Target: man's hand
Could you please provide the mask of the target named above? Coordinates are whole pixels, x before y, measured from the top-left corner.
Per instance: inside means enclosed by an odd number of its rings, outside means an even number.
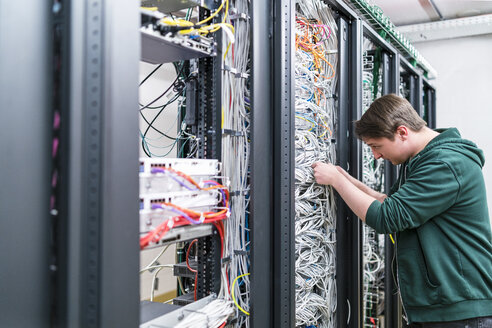
[[[330,185],[334,185],[340,178],[343,178],[343,175],[337,169],[333,164],[329,164],[318,162],[312,164],[315,179],[318,184]]]
[[[319,162],[315,162],[312,166],[315,178],[317,183],[333,186],[342,198],[357,216],[364,221],[368,209],[371,204],[376,198],[371,195],[371,192],[365,192],[364,189],[372,190],[359,181],[353,178],[347,172],[341,172],[342,168],[338,168],[332,164],[327,164]]]

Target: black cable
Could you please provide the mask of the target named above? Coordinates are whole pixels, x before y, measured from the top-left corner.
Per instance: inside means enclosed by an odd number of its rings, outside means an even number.
[[[156,115],[152,121],[153,122],[149,122],[145,117],[141,111],[140,112],[141,115],[144,120],[148,125],[148,128],[150,127],[160,134],[172,140],[176,140],[176,138],[171,137],[163,132],[156,128],[152,125],[156,118],[167,106],[171,104],[179,98],[179,95],[175,95],[173,99],[172,99],[167,103],[162,106],[156,107],[161,109]],[[149,130],[147,129],[144,135],[145,136],[148,131]]]
[[[143,115],[144,114],[140,111],[141,115],[148,124],[148,125],[143,135],[141,143],[144,152],[148,157],[152,157],[151,156],[147,151],[145,147],[145,139],[148,132],[151,127],[156,131],[166,137],[172,140],[176,140],[178,138],[173,138],[164,133],[153,126],[153,124],[155,121],[167,106],[175,101],[179,98],[179,94],[175,94],[177,95],[167,103],[164,105],[162,107],[159,111],[154,117],[150,123],[147,120]]]
[[[178,99],[180,95],[185,92],[186,84],[178,78],[183,77],[183,73],[185,66],[185,62],[181,62],[181,67],[178,72],[178,63],[173,63],[175,67],[177,74],[176,78],[172,84],[165,90],[163,94],[150,103],[145,106],[139,110],[141,116],[148,125],[142,137],[141,145],[144,152],[149,158],[151,155],[147,150],[145,146],[146,144],[145,139],[148,132],[151,128],[168,139],[176,141],[179,138],[174,138],[161,131],[152,125],[163,111],[166,107]],[[162,106],[150,107],[154,102],[158,100],[168,92],[171,88],[172,86],[176,94],[172,99]],[[160,108],[159,112],[155,116],[150,123],[146,118],[141,111],[146,108]],[[153,74],[160,66],[153,71],[149,75],[149,76]],[[146,81],[144,80],[141,84]]]
[[[151,124],[145,117],[141,111],[140,114],[144,120],[148,125],[149,126],[158,133],[171,140],[175,140],[177,139],[168,135],[156,128],[152,125]]]
[[[140,82],[139,87],[149,78],[164,64],[162,63],[160,64],[150,73]]]
[[[175,83],[177,82],[180,77],[180,76],[183,71],[185,66],[183,62],[180,71],[177,75],[175,80],[173,82],[162,94],[145,106],[139,109],[141,111],[147,108],[163,97],[173,87],[175,87]]]

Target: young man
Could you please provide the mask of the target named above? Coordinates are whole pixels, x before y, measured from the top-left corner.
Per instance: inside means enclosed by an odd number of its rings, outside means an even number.
[[[375,157],[388,160],[396,165],[401,164],[399,177],[387,196],[371,189],[352,177],[341,168],[319,162],[312,165],[316,181],[321,184],[332,185],[357,216],[379,233],[396,233],[397,277],[404,311],[412,327],[492,327],[492,242],[485,187],[482,171],[484,160],[483,152],[472,142],[462,139],[457,129],[430,130],[406,100],[395,95],[386,95],[376,100],[355,125],[356,135],[371,147]]]

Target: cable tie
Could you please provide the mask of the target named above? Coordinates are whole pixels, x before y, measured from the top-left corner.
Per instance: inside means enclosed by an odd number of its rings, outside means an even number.
[[[157,261],[156,260],[152,266],[158,266],[162,264]],[[158,268],[152,268],[147,270],[150,272],[151,273],[157,269]]]
[[[242,131],[233,130],[229,129],[222,129],[222,134],[224,134],[237,137],[241,136],[245,136],[245,133]]]
[[[232,74],[237,78],[248,78],[249,76],[249,74],[243,72],[239,72],[236,68],[231,67],[225,64],[223,70],[230,72]]]
[[[234,255],[244,255],[249,256],[250,251],[238,250],[234,250]]]
[[[245,79],[249,78],[249,74],[245,73],[241,73],[243,72],[239,73],[236,73],[235,76],[237,78],[245,78]]]
[[[242,19],[247,21],[248,20],[250,19],[250,16],[245,13],[235,13],[237,14],[233,14],[229,16],[231,20],[238,20]]]
[[[228,256],[229,257],[225,257],[221,259],[221,264],[226,264],[230,262],[231,260],[232,259]]]
[[[224,65],[224,66],[223,70],[228,71],[234,74],[238,72],[237,71],[236,69],[231,67],[227,65]]]
[[[204,222],[205,218],[204,214],[203,213],[202,211],[200,214],[199,222],[200,224]]]
[[[247,195],[249,191],[249,189],[244,189],[246,190],[239,190],[233,191],[229,191],[229,195],[232,197],[234,196]]]

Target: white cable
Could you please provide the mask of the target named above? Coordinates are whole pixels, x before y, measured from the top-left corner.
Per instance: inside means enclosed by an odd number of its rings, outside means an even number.
[[[329,65],[321,60],[320,71],[314,68],[314,55],[300,47],[295,51],[295,180],[295,256],[296,326],[335,327],[336,295],[336,215],[334,194],[331,187],[322,186],[315,183],[311,166],[316,161],[336,163],[336,145],[331,141],[335,137],[336,113],[333,95],[337,84],[337,77],[330,78],[333,72]],[[337,26],[327,5],[318,0],[312,1],[296,1],[297,17],[303,21],[301,17],[320,26],[325,37],[318,44],[327,61],[331,63],[335,72],[337,67]],[[307,26],[296,22],[296,33],[298,37],[304,36]],[[322,21],[321,25],[314,21]]]
[[[232,288],[234,278],[249,272],[249,258],[247,251],[249,247],[247,221],[249,198],[248,169],[250,152],[249,133],[250,126],[249,103],[249,90],[247,86],[247,78],[249,74],[250,33],[249,4],[249,0],[236,0],[229,3],[229,12],[226,22],[235,26],[234,44],[225,38],[223,43],[222,104],[222,129],[234,131],[233,135],[224,133],[222,139],[222,159],[223,175],[229,177],[231,194],[230,201],[231,216],[223,222],[225,227],[224,250],[224,257],[230,259],[222,264],[222,282],[219,297],[230,302],[232,299],[228,288]],[[243,276],[234,286],[235,299],[240,307],[246,311],[250,308],[250,301],[249,286],[250,276]],[[237,318],[235,327],[249,327],[249,317],[244,315],[238,316],[240,312],[232,302]]]
[[[218,328],[235,312],[234,305],[231,301],[227,301],[222,299],[216,299],[211,302],[199,310],[189,313],[183,313],[188,315],[178,324],[174,328]]]

